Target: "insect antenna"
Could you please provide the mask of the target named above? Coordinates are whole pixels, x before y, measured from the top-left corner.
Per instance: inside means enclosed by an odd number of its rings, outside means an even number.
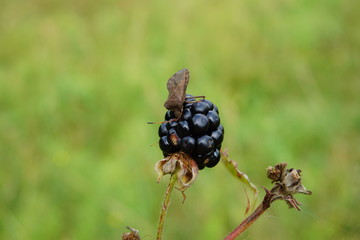
[[[161,124],[170,122],[177,121],[177,119],[172,119],[170,120],[169,120],[161,122],[147,122],[147,124]]]
[[[189,96],[185,97],[185,99],[198,98],[206,99],[205,98],[207,97],[205,96]]]
[[[190,97],[186,97],[185,100],[185,103],[193,103],[203,101],[205,100],[205,96],[188,96]],[[196,99],[197,98],[201,98],[199,100],[187,101],[186,100],[187,99]]]

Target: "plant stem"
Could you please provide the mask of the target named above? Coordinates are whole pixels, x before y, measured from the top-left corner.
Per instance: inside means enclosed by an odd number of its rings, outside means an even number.
[[[160,215],[159,222],[157,230],[157,240],[161,240],[162,239],[162,235],[165,218],[166,213],[169,205],[170,203],[170,197],[175,184],[178,177],[176,171],[171,175],[171,177],[169,183],[166,189],[165,195],[162,206]]]
[[[265,211],[269,208],[271,203],[275,200],[274,195],[267,191],[263,201],[254,211],[253,213],[240,223],[240,225],[233,230],[229,235],[224,238],[224,240],[232,240],[236,239],[236,238],[253,224]]]

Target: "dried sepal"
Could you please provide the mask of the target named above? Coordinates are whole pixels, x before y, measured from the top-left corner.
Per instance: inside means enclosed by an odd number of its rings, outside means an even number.
[[[286,171],[284,171],[287,165],[287,163],[278,163],[280,164],[276,164],[274,167],[270,166],[267,169],[267,177],[275,182],[280,181],[283,179],[284,175],[283,173]]]
[[[157,162],[155,166],[155,170],[157,171],[158,175],[157,181],[159,182],[163,175],[170,174],[176,174],[178,182],[181,191],[185,191],[195,180],[198,174],[199,168],[195,161],[188,155],[183,152],[180,152],[172,154]]]
[[[157,182],[161,182],[160,181],[163,175],[170,174],[174,173],[176,168],[177,163],[177,159],[170,156],[167,157],[157,162],[155,166],[155,169],[158,174]]]

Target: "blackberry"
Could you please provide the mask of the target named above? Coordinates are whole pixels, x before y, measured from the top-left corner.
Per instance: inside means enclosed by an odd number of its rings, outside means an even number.
[[[210,109],[210,107],[208,103],[204,101],[199,101],[192,104],[192,108],[193,112],[197,113],[206,114]]]
[[[220,150],[224,135],[224,129],[220,122],[219,112],[217,107],[211,101],[202,99],[197,101],[191,95],[187,95],[187,98],[183,105],[183,109],[181,117],[177,119],[173,111],[168,110],[165,116],[165,123],[161,124],[158,131],[160,139],[159,145],[165,157],[171,154],[181,151],[187,154],[196,161],[199,169],[203,169],[205,166],[210,168],[216,166],[220,159]]]
[[[173,153],[177,150],[171,146],[168,141],[166,136],[164,136],[160,138],[159,144],[160,148],[162,151],[164,155],[165,156],[170,155],[168,154]]]
[[[214,141],[211,136],[206,135],[200,136],[202,137],[197,138],[196,143],[196,147],[195,151],[196,153],[201,155],[205,155],[210,152],[214,149]]]
[[[191,122],[192,130],[193,128],[193,133],[198,136],[206,133],[209,127],[209,120],[206,115],[198,113],[196,113],[192,118],[190,124]]]
[[[181,150],[189,154],[192,154],[194,150],[196,144],[196,140],[193,137],[187,136],[183,138],[182,137],[180,148]]]

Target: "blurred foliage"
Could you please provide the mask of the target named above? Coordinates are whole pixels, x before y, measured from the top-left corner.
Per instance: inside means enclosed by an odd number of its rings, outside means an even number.
[[[317,1],[299,0],[252,1],[248,0],[208,1],[117,1],[91,1],[1,0],[0,14],[0,238],[6,240],[37,239],[119,239],[127,226],[137,228],[145,239],[154,239],[162,199],[168,178],[157,184],[154,163],[163,156],[157,146],[157,125],[147,125],[146,121],[162,121],[165,111],[163,104],[167,96],[165,81],[180,68],[190,68],[189,93],[206,96],[218,105],[226,134],[223,146],[229,149],[230,157],[238,162],[240,168],[259,186],[270,186],[264,170],[268,166],[285,160],[292,167],[303,169],[303,184],[314,193],[311,197],[299,196],[303,211],[288,210],[284,203],[278,202],[240,239],[359,239],[360,189],[357,185],[360,179],[360,22],[358,1],[323,0]],[[181,205],[182,195],[175,191],[165,227],[164,239],[221,239],[242,220],[246,206],[246,197],[242,186],[220,165],[215,168],[202,170],[195,184],[188,190],[186,203]]]

